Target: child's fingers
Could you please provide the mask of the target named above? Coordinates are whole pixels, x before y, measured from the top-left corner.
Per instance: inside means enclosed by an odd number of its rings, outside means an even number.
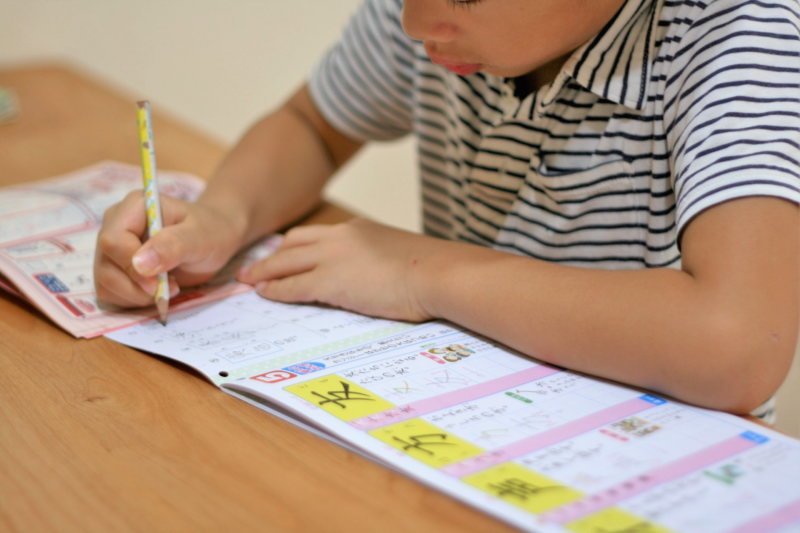
[[[141,245],[146,226],[142,196],[139,191],[127,195],[124,200],[108,209],[104,215],[103,225],[98,233],[96,246],[94,276],[98,300],[125,306],[138,306],[145,305],[147,300],[148,280],[136,273],[131,266],[131,259],[134,253]]]
[[[284,250],[300,246],[303,246],[317,242],[323,238],[325,234],[330,231],[331,226],[327,225],[307,225],[292,228],[286,233],[280,245],[279,250]]]
[[[254,284],[261,281],[294,276],[314,269],[319,262],[312,246],[299,246],[286,249],[282,248],[271,255],[241,270],[237,277],[242,283]]]
[[[146,219],[144,211],[144,204],[140,193],[129,193],[122,202],[111,207],[105,212],[103,223],[97,238],[97,257],[106,258],[123,269],[129,265],[133,254],[141,245],[145,235],[146,227]]]
[[[208,226],[198,225],[196,218],[189,217],[173,225],[167,226],[144,243],[133,255],[131,262],[133,270],[140,276],[149,277],[168,271],[174,275],[181,286],[195,285],[208,281],[226,262],[229,258],[225,247],[229,244],[227,240],[228,234],[216,228],[209,230],[203,228]]]
[[[152,296],[156,288],[157,281],[153,275],[138,271],[134,266],[133,257],[142,248],[147,236],[147,224],[142,191],[132,191],[120,202],[109,208],[104,215],[103,224],[98,234],[96,248],[94,273],[97,297],[102,301],[128,307],[138,307],[152,304]],[[164,197],[170,212],[177,213],[181,211],[180,202]],[[173,291],[177,289],[177,285],[172,281]]]
[[[261,281],[255,284],[256,292],[261,296],[270,300],[287,303],[307,303],[318,302],[327,303],[319,294],[314,280],[315,276],[310,272],[300,274],[278,279],[274,279],[267,281]]]
[[[133,255],[131,262],[136,272],[144,276],[153,276],[173,269],[183,264],[190,264],[203,259],[207,246],[204,240],[205,235],[201,235],[192,227],[185,224],[179,223],[164,228],[155,235],[147,240]]]
[[[110,262],[124,270],[128,269],[131,264],[131,259],[136,250],[140,248],[142,244],[139,236],[126,231],[115,231],[109,228],[104,228],[98,233],[96,256],[102,260]]]
[[[155,288],[155,278],[146,279],[133,275],[109,261],[99,262],[95,270],[95,277],[96,293],[98,300],[126,307],[139,307],[152,304],[153,292]],[[153,286],[148,288],[148,283]]]
[[[152,306],[154,302],[153,298],[158,283],[156,278],[135,278],[111,264],[100,276],[96,275],[96,294],[99,301],[110,303],[124,307],[145,307]],[[176,296],[179,292],[179,288],[174,279],[170,277],[169,284],[170,296]]]

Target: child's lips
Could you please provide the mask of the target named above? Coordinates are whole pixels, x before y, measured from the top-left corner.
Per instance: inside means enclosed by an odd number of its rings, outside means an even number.
[[[479,71],[482,67],[482,65],[477,63],[468,63],[457,61],[442,57],[432,54],[428,54],[432,62],[440,65],[454,73],[464,76],[472,74]]]
[[[476,73],[481,69],[481,64],[441,64],[446,68],[451,71],[459,75],[464,76]]]

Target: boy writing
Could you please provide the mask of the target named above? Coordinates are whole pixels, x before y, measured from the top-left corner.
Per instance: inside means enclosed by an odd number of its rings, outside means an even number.
[[[205,281],[245,244],[288,225],[317,204],[326,180],[367,142],[413,134],[417,137],[426,235],[417,235],[358,219],[339,225],[290,229],[279,251],[239,275],[267,298],[289,302],[321,302],[367,314],[405,320],[448,319],[553,364],[651,389],[702,406],[746,414],[766,402],[784,379],[796,347],[800,300],[800,9],[794,0],[763,4],[741,0],[683,1],[647,0],[366,0],[336,45],[320,63],[310,79],[285,104],[255,124],[232,150],[200,199],[194,205],[162,198],[166,228],[143,245],[145,226],[141,195],[134,193],[108,212],[99,238],[95,274],[99,298],[124,306],[149,305],[157,272],[171,271],[174,289]]]

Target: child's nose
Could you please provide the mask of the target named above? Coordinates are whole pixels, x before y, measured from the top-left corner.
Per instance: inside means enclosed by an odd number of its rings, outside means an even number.
[[[451,41],[455,38],[458,32],[457,26],[448,20],[448,15],[452,16],[452,10],[448,6],[446,2],[429,0],[406,0],[403,7],[402,20],[403,29],[410,38],[421,41],[431,41],[443,43]]]

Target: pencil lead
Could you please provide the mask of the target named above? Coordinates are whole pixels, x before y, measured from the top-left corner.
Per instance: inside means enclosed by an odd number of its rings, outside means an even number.
[[[168,306],[168,301],[164,298],[159,298],[157,302],[156,301],[156,306],[158,310],[158,316],[159,314],[158,320],[163,326],[167,326]]]

